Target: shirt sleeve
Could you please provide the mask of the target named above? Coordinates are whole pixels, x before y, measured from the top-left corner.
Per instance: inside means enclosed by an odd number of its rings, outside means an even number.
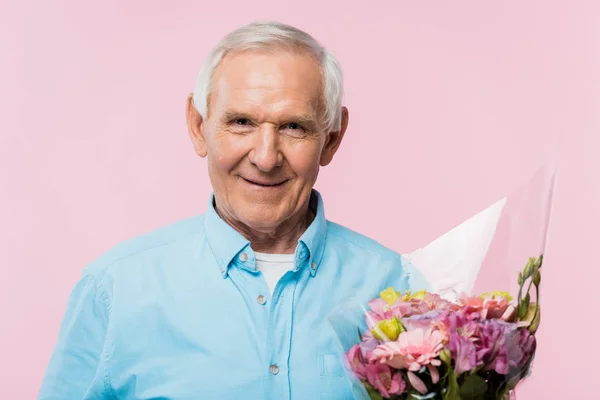
[[[37,399],[42,400],[52,400],[56,399],[67,400],[97,399],[105,397],[106,370],[104,366],[103,359],[109,319],[108,303],[107,298],[93,277],[85,274],[77,283],[71,293],[68,302],[67,309],[62,321],[57,342],[48,366]]]

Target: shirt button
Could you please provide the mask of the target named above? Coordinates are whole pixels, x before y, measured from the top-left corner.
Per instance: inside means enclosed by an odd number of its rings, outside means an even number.
[[[259,295],[257,298],[257,303],[261,305],[264,305],[266,303],[266,299],[264,295]]]
[[[244,252],[240,254],[239,258],[242,262],[246,262],[248,260],[248,256],[247,253]]]
[[[279,371],[279,369],[277,365],[275,364],[271,364],[269,368],[270,373],[274,375],[277,375]]]

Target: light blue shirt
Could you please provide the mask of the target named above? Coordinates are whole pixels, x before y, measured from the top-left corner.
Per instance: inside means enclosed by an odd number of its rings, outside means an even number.
[[[295,268],[282,277],[271,296],[262,274],[256,270],[254,253],[248,241],[219,217],[213,208],[212,195],[206,213],[183,220],[119,244],[88,265],[71,294],[55,348],[37,399],[79,400],[84,399],[270,399],[277,400],[352,399],[354,391],[342,365],[341,346],[328,319],[334,309],[349,298],[364,303],[390,284],[400,290],[421,288],[420,278],[404,266],[400,255],[364,236],[326,220],[321,195],[313,190],[311,205],[316,212],[315,219],[299,240],[295,255]]]

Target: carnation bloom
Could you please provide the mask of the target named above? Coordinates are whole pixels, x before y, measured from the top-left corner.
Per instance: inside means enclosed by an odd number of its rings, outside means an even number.
[[[510,332],[506,338],[506,349],[509,365],[514,368],[521,369],[525,366],[535,352],[536,344],[535,336],[530,333],[527,329],[518,329],[520,330]]]
[[[506,341],[507,337],[516,333],[514,325],[500,320],[486,320],[481,323],[479,340],[476,345],[479,354],[486,366],[484,370],[494,370],[499,374],[506,375],[509,370]]]
[[[484,306],[484,299],[479,296],[469,296],[465,294],[461,294],[456,303],[451,306],[453,311],[460,311],[471,320],[477,320],[481,319],[482,313]]]
[[[411,371],[417,371],[423,366],[431,365],[438,366],[442,363],[437,358],[443,347],[444,337],[440,331],[429,329],[415,329],[413,330],[401,333],[397,341],[383,343],[374,350],[371,355],[370,361],[379,361],[397,369],[407,369]]]
[[[516,311],[515,307],[511,304],[509,298],[505,296],[494,296],[485,299],[482,306],[481,315],[483,319],[501,319],[507,321],[512,322],[516,316]]]

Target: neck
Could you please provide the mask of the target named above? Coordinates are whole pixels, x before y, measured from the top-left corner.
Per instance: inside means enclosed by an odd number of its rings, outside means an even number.
[[[315,215],[310,209],[308,201],[300,213],[279,225],[271,231],[265,232],[255,230],[239,221],[229,217],[226,213],[222,212],[216,204],[215,209],[218,215],[228,224],[250,241],[253,250],[264,253],[281,254],[294,254],[298,241],[314,219]]]

